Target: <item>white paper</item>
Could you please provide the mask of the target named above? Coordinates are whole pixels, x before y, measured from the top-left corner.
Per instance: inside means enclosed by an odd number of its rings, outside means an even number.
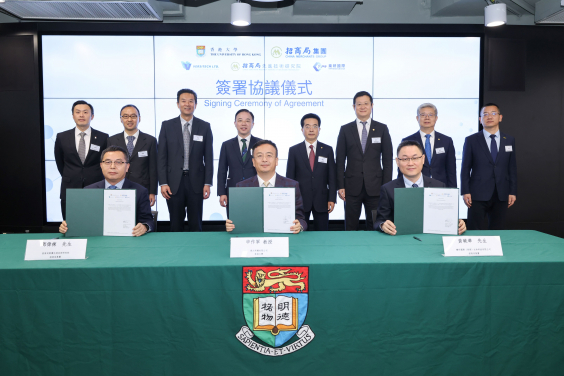
[[[104,225],[103,236],[133,236],[132,231],[136,224],[135,222],[136,200],[136,193],[135,189],[104,189]]]
[[[291,228],[295,219],[295,188],[292,187],[288,188],[263,188],[264,232],[267,233],[292,233]]]
[[[203,136],[201,135],[194,135],[193,138],[194,141],[197,141],[202,142],[203,140]]]
[[[423,233],[435,234],[458,235],[458,227],[459,193],[458,189],[434,188],[424,188],[424,212]]]
[[[24,260],[58,260],[81,259],[85,259],[87,239],[76,239],[61,239],[39,240],[27,240],[26,249]]]
[[[444,257],[457,256],[463,256],[467,257],[478,256],[503,256],[502,248],[500,238],[499,236],[457,236],[453,237],[443,237],[444,253]]]
[[[254,238],[246,237],[232,237],[230,247],[230,257],[234,258],[273,257],[289,257],[289,237],[258,237]]]
[[[100,147],[99,145],[91,144],[90,147],[90,149],[96,151],[100,151]]]
[[[508,152],[512,152],[512,145],[506,145],[505,147],[505,151]]]
[[[381,143],[381,137],[373,137],[372,139],[372,143]]]
[[[436,148],[435,150],[436,154],[440,154],[445,153],[444,147],[439,147],[441,148]]]
[[[148,151],[139,151],[138,153],[138,157],[148,157]]]
[[[318,162],[321,163],[325,163],[326,165],[327,161],[327,158],[325,157],[319,156],[318,158]]]

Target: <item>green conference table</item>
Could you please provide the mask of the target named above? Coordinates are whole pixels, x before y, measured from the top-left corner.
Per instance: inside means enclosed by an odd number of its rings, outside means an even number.
[[[377,232],[331,232],[290,235],[290,258],[229,258],[230,236],[226,233],[155,233],[139,238],[89,237],[86,260],[24,261],[25,239],[48,239],[52,234],[22,235],[0,235],[0,376],[13,375],[259,375],[564,375],[564,239],[532,231],[469,231],[467,235],[501,235],[504,257],[443,258],[441,235],[420,235],[421,243],[410,236],[391,237]],[[242,306],[243,266],[309,266],[309,305],[305,323],[316,336],[299,350],[284,356],[265,356],[247,348],[235,336],[245,324]]]

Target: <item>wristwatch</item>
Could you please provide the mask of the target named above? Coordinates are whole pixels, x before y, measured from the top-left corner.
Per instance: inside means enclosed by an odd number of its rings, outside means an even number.
[[[300,224],[300,231],[298,232],[303,232],[304,230],[303,226]]]
[[[148,224],[144,223],[143,224],[146,228],[147,232],[146,230],[147,233],[150,232],[150,226],[149,228]]]

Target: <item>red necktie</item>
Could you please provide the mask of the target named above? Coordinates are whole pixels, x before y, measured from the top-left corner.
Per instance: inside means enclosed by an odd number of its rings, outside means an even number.
[[[309,160],[311,169],[313,172],[314,167],[315,155],[313,147],[313,145],[310,145],[310,149]]]

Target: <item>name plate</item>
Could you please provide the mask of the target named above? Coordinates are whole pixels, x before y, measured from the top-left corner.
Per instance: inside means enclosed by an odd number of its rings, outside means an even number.
[[[24,260],[60,260],[81,259],[85,259],[87,239],[52,239],[48,240],[27,240],[25,256]]]
[[[450,237],[443,237],[444,253],[444,257],[457,256],[464,256],[468,257],[475,256],[503,256],[502,248],[500,238],[499,236],[454,236]]]
[[[243,258],[266,257],[289,257],[289,237],[231,237],[230,254],[230,258]]]

